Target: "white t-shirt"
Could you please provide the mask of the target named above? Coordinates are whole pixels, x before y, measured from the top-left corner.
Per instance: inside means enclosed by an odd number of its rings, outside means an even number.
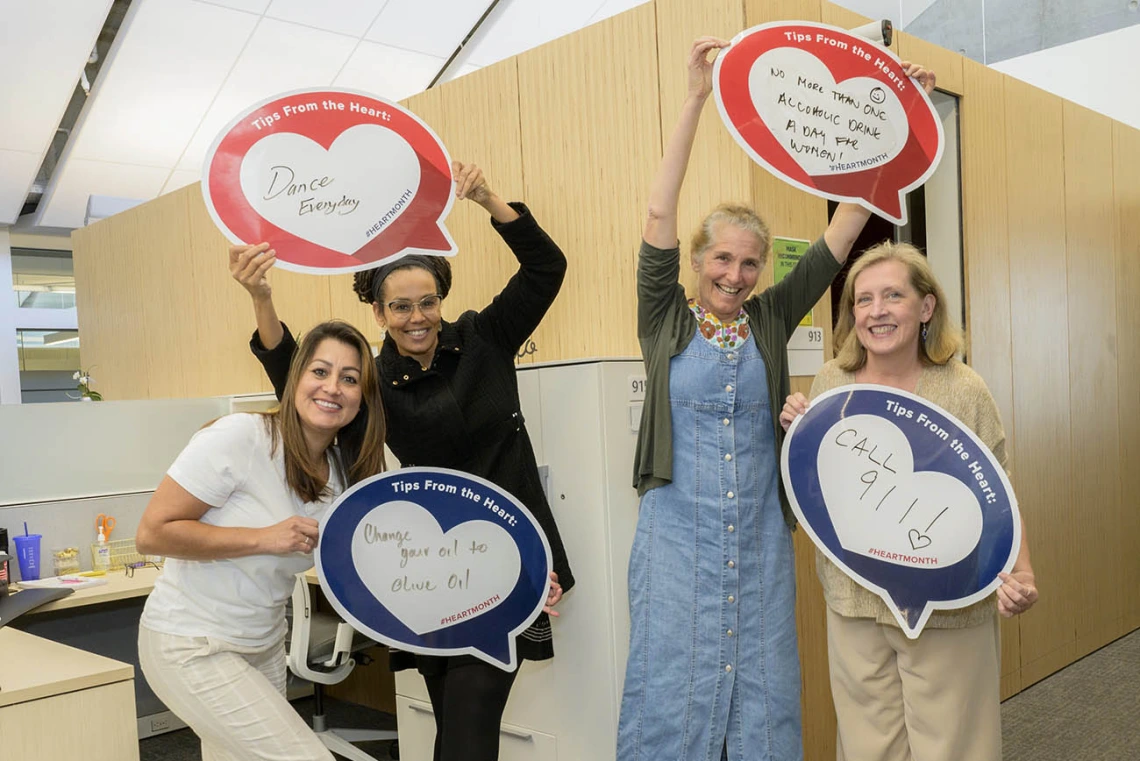
[[[151,630],[172,635],[216,637],[241,646],[260,647],[272,643],[285,634],[284,606],[294,588],[295,576],[313,566],[312,554],[296,553],[288,555],[260,555],[205,561],[168,558],[143,611],[141,623]],[[271,437],[260,414],[233,414],[196,433],[168,471],[170,477],[195,497],[212,506],[199,520],[213,526],[259,528],[269,526],[296,515],[319,519],[343,488],[330,457],[330,498],[306,504],[287,486],[282,442],[279,437],[276,454],[271,455]]]

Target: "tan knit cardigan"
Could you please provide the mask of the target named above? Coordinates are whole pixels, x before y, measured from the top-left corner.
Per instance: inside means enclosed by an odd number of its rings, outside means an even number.
[[[944,365],[925,365],[917,383],[915,394],[943,408],[972,430],[991,451],[1008,474],[1008,468],[1004,431],[996,405],[983,380],[974,370],[955,358]],[[836,613],[847,617],[872,618],[879,623],[898,627],[896,619],[879,597],[856,583],[817,549],[816,554],[817,571],[828,607]],[[963,609],[933,612],[925,626],[929,628],[965,628],[985,623],[996,611],[996,596],[992,596]],[[856,383],[854,374],[841,369],[836,360],[825,363],[810,389],[812,398],[835,388]]]

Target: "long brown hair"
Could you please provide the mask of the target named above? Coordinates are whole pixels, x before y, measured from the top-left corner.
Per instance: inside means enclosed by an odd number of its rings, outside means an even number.
[[[338,450],[332,459],[343,483],[348,486],[385,470],[384,446],[386,426],[378,376],[368,341],[360,331],[342,320],[331,320],[313,327],[305,336],[293,357],[279,408],[264,414],[271,436],[274,454],[279,440],[283,443],[286,478],[289,488],[306,502],[312,502],[328,494],[328,482],[322,475],[321,458],[309,455],[295,401],[296,389],[318,346],[326,339],[332,339],[356,350],[360,356],[360,371],[361,407],[355,418],[339,430],[337,437]],[[354,458],[351,463],[344,463],[345,454]]]
[[[867,353],[856,334],[853,308],[856,279],[862,272],[872,266],[887,261],[899,261],[907,268],[911,287],[915,289],[920,299],[932,294],[936,301],[930,320],[926,324],[927,331],[925,339],[919,339],[919,359],[926,364],[943,365],[963,349],[962,331],[948,315],[945,296],[925,256],[911,244],[885,241],[865,251],[852,266],[844,284],[839,307],[839,316],[835,331],[835,341],[838,348],[837,361],[843,370],[853,372],[862,368],[866,363]]]

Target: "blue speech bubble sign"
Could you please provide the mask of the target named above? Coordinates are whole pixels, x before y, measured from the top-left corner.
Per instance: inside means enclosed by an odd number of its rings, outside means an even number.
[[[455,470],[417,467],[397,470],[364,480],[343,493],[321,520],[316,569],[326,596],[341,617],[364,635],[397,648],[428,655],[470,654],[509,672],[516,668],[515,636],[527,628],[542,611],[547,597],[552,560],[548,540],[530,512],[515,497],[485,479]]]
[[[1011,571],[1020,545],[1020,521],[1016,499],[1003,468],[975,434],[945,410],[908,392],[869,383],[840,387],[819,396],[791,426],[782,449],[782,474],[792,508],[815,545],[851,578],[883,599],[908,637],[917,639],[933,610],[962,608],[986,598],[1002,584],[998,574]]]

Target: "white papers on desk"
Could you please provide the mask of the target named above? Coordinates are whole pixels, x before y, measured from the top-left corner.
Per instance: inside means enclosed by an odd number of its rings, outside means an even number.
[[[59,589],[57,588],[78,589],[107,584],[107,577],[92,577],[69,574],[65,575],[29,581],[22,580],[18,583],[21,587]]]

